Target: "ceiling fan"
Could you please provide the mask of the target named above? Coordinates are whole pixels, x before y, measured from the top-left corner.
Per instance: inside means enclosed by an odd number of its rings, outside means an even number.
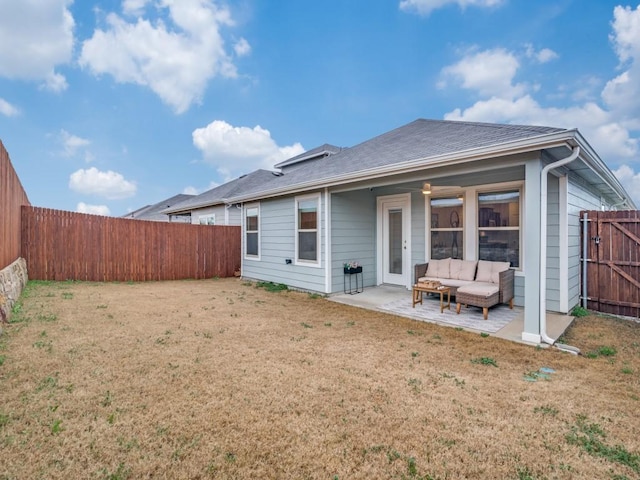
[[[430,195],[435,194],[444,193],[448,191],[456,191],[462,187],[455,185],[434,185],[430,182],[424,182],[421,187],[417,188],[405,187],[396,187],[403,190],[412,191],[419,191],[426,195]]]

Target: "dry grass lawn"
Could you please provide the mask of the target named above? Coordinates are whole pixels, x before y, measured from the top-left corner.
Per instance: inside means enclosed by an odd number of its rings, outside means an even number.
[[[238,279],[132,284],[30,283],[0,341],[0,479],[75,478],[364,479],[627,479],[640,478],[640,323],[593,316],[577,319],[565,339],[589,355],[579,356],[542,349],[338,304],[300,292],[271,292]],[[544,366],[555,370],[546,377],[539,372]]]

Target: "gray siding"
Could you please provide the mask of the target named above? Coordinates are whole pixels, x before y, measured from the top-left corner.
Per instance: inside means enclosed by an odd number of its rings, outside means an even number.
[[[233,205],[227,209],[228,219],[227,225],[241,225],[242,219],[242,210],[239,206]]]
[[[233,225],[237,226],[241,225],[242,214],[242,210],[234,205],[227,208],[225,205],[217,205],[215,206],[192,210],[191,215],[191,223],[195,224],[199,224],[199,217],[202,215],[206,215],[215,214],[216,218],[216,225]],[[225,221],[226,216],[228,216],[228,220]]]
[[[568,299],[569,311],[580,302],[580,275],[581,267],[580,263],[581,249],[581,235],[580,210],[600,210],[601,206],[600,197],[596,194],[589,191],[587,187],[577,182],[573,175],[570,175],[568,185],[568,277]]]
[[[191,224],[200,224],[200,216],[215,214],[216,225],[224,225],[225,215],[225,205],[218,205],[199,209],[192,210],[191,215]],[[239,223],[235,224],[239,226]]]
[[[546,279],[546,310],[559,312],[561,310],[560,301],[560,218],[559,180],[558,177],[549,174],[548,183],[547,206],[547,248]]]
[[[411,263],[412,269],[415,264],[423,263],[426,261],[425,256],[426,235],[427,233],[425,222],[425,197],[420,191],[411,195],[411,245],[412,249],[411,256]],[[413,272],[411,272],[411,280],[414,281],[413,276]]]
[[[325,214],[324,195],[320,199],[321,208],[319,222],[321,232],[320,239],[321,267],[299,265],[295,265],[295,196],[261,201],[259,222],[260,236],[260,260],[243,258],[243,277],[282,283],[294,288],[319,292],[325,292],[325,271],[324,267],[326,259],[324,241],[324,224]],[[292,259],[291,265],[286,263],[286,259]]]
[[[368,190],[357,191],[333,194],[331,198],[331,205],[332,209],[331,220],[332,266],[331,270],[332,284],[332,293],[343,292],[344,280],[343,266],[345,262],[358,261],[363,267],[363,280],[365,286],[376,286],[376,267],[377,263],[376,252],[376,196]]]

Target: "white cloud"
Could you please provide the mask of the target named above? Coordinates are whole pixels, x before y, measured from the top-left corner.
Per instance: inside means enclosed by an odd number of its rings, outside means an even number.
[[[424,16],[429,15],[432,11],[450,4],[457,4],[460,8],[464,9],[469,6],[481,7],[483,8],[496,7],[504,3],[504,0],[401,0],[399,5],[400,9],[409,12],[414,12]]]
[[[182,193],[188,195],[197,195],[200,193],[196,187],[190,186],[186,186],[182,192]]]
[[[532,44],[526,44],[525,47],[526,51],[525,53],[527,57],[533,59],[541,64],[547,63],[560,57],[556,52],[548,48],[544,48],[536,51]]]
[[[0,99],[0,113],[8,117],[15,116],[19,114],[20,113],[19,109],[11,104],[5,100],[1,98]]]
[[[192,134],[194,146],[201,150],[206,161],[217,167],[219,172],[228,179],[233,178],[238,174],[259,168],[272,169],[274,164],[304,152],[303,146],[296,142],[294,145],[281,147],[272,139],[269,131],[259,126],[251,127],[234,127],[226,122],[219,120],[215,120],[205,127],[194,130]]]
[[[108,199],[118,199],[127,198],[135,195],[137,188],[135,183],[127,180],[119,173],[110,170],[105,172],[101,171],[94,167],[87,169],[80,169],[70,175],[69,188],[74,191],[83,194],[89,194],[104,197]]]
[[[621,62],[637,58],[640,51],[640,5],[638,5],[635,11],[628,7],[616,6],[614,9],[614,19],[611,25],[614,31],[610,36],[610,40],[614,43],[614,48]]]
[[[513,98],[524,93],[525,87],[521,84],[514,84],[513,80],[520,65],[518,60],[514,54],[501,48],[469,53],[458,62],[443,69],[442,74],[445,79],[451,78],[464,88],[477,91],[481,96],[494,96],[504,98]],[[447,84],[440,82],[441,86]]]
[[[83,202],[79,202],[76,207],[76,211],[80,213],[108,216],[110,215],[110,210],[107,206],[103,205],[94,205],[86,204]]]
[[[627,70],[608,82],[602,93],[602,97],[606,104],[619,115],[623,117],[636,116],[640,105],[640,56],[640,5],[634,10],[628,7],[615,6],[612,25],[613,33],[609,36],[614,48],[622,65],[627,65]]]
[[[628,7],[615,7],[610,40],[624,70],[606,83],[603,88],[600,79],[593,77],[582,83],[587,85],[582,89],[576,89],[571,97],[576,104],[563,107],[544,107],[532,96],[535,92],[533,88],[513,83],[520,65],[504,60],[515,54],[500,51],[506,68],[502,68],[502,76],[492,79],[499,88],[491,89],[491,74],[483,72],[490,67],[480,68],[480,74],[473,67],[483,60],[493,68],[500,62],[493,61],[496,50],[490,50],[465,57],[461,61],[442,70],[443,79],[455,78],[464,87],[475,91],[483,98],[467,108],[457,108],[445,115],[445,119],[545,125],[567,128],[578,128],[607,164],[619,166],[614,173],[639,207],[640,204],[640,161],[640,139],[637,134],[640,129],[640,14],[640,6],[634,10]],[[538,61],[554,59],[554,52],[536,51],[529,44],[524,55]],[[562,96],[566,97],[567,86],[563,86]],[[599,97],[593,94],[600,87]],[[511,93],[507,95],[500,94],[500,90]],[[439,85],[447,85],[442,79]]]
[[[219,7],[211,0],[160,0],[156,5],[161,14],[168,13],[166,24],[161,18],[153,21],[139,17],[134,24],[111,12],[107,17],[105,29],[95,31],[92,37],[84,42],[79,61],[80,65],[91,70],[96,75],[109,74],[119,83],[133,83],[148,87],[178,113],[183,113],[194,103],[199,102],[205,90],[208,81],[217,76],[232,78],[237,77],[236,69],[224,48],[224,42],[220,32],[222,28],[232,26],[234,22],[227,8]],[[141,12],[147,1],[127,1],[124,6],[127,13]]]
[[[90,145],[90,141],[72,134],[63,129],[62,129],[60,133],[60,140],[63,146],[63,155],[68,157],[72,157],[76,155],[79,150],[85,150]]]
[[[0,0],[0,71],[0,76],[15,79],[42,81],[45,89],[58,92],[67,88],[66,78],[54,70],[58,66],[67,64],[72,60],[74,20],[68,8],[74,0],[51,0],[29,1]]]
[[[142,14],[146,6],[151,0],[123,0],[122,5],[122,9],[125,14],[130,15],[136,16]]]
[[[640,173],[636,173],[631,167],[625,164],[621,166],[613,172],[629,194],[630,194],[634,201],[637,208],[640,208]]]
[[[251,47],[247,40],[243,38],[241,38],[234,46],[234,50],[237,56],[244,56],[248,55],[251,51]]]
[[[188,186],[184,189],[182,193],[184,194],[193,195],[197,195],[204,192],[212,189],[221,185],[219,183],[215,181],[211,181],[207,187],[200,189],[196,187],[192,186]],[[231,181],[231,178],[227,179]]]

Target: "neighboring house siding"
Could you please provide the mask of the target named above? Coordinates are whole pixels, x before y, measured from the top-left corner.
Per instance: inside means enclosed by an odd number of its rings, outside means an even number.
[[[215,215],[215,225],[225,225],[224,221],[225,215],[225,205],[218,205],[216,206],[210,207],[194,210],[191,213],[191,224],[200,224],[200,217],[203,216]]]
[[[573,175],[570,175],[568,189],[568,301],[569,311],[580,302],[580,278],[581,234],[580,211],[585,210],[601,210],[601,201],[599,196],[589,191],[587,186],[577,182]]]
[[[363,267],[363,281],[365,286],[376,286],[376,196],[368,190],[357,191],[333,194],[331,198],[332,211],[331,216],[332,268],[332,293],[343,292],[344,280],[343,266],[345,262],[358,261]]]
[[[194,224],[200,224],[200,216],[215,215],[215,225],[241,225],[242,215],[242,209],[233,205],[227,208],[227,205],[217,205],[215,206],[198,209],[191,212],[191,222]]]
[[[325,288],[324,266],[326,259],[324,241],[324,234],[321,235],[320,246],[321,263],[320,268],[295,264],[295,201],[294,196],[272,200],[265,200],[260,202],[260,215],[259,219],[260,237],[260,260],[244,258],[242,275],[247,278],[251,278],[285,284],[291,287],[311,291],[324,292]],[[324,232],[324,196],[322,196],[319,223],[322,232]],[[286,263],[286,259],[291,259],[291,264]]]

